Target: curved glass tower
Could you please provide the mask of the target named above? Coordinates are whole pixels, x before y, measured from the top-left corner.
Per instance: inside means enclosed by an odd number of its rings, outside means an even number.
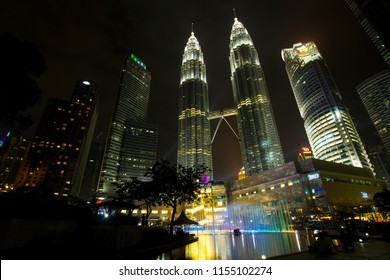
[[[338,88],[324,60],[313,41],[306,44],[299,43],[293,45],[293,48],[287,48],[282,50],[282,59],[284,60],[286,69],[295,97],[305,128],[315,158],[328,161],[350,165],[358,167],[372,168],[362,142],[349,113],[344,105]]]
[[[265,79],[264,73],[261,67],[257,51],[248,32],[241,22],[235,17],[230,38],[230,57],[231,79],[233,90],[235,106],[237,106],[237,119],[240,138],[241,153],[246,174],[250,176],[258,173],[262,171],[268,170],[283,164],[284,160],[277,128]]]
[[[189,167],[196,165],[204,164],[212,170],[212,155],[210,131],[210,124],[205,115],[209,112],[208,87],[206,77],[206,68],[200,45],[197,39],[192,32],[185,47],[183,57],[181,69],[180,84],[179,88],[180,92],[179,108],[178,139],[178,146],[177,163],[184,166]],[[213,174],[209,174],[211,179]]]
[[[382,141],[385,147],[388,154],[390,154],[390,70],[387,69],[369,78],[360,84],[356,88],[358,93]]]

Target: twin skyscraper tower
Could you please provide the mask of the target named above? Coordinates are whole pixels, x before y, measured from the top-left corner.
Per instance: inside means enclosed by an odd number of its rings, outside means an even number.
[[[284,163],[284,159],[267,87],[263,71],[261,67],[257,51],[247,30],[239,20],[235,17],[230,37],[230,59],[231,78],[235,107],[230,110],[221,110],[217,117],[224,118],[224,111],[231,115],[237,115],[241,153],[245,172],[249,177],[262,171],[271,169]],[[181,69],[179,111],[179,122],[177,163],[184,166],[191,166],[199,164],[205,164],[212,169],[212,149],[211,145],[210,116],[215,114],[209,112],[208,88],[206,76],[206,68],[202,51],[199,42],[192,31],[184,51]]]

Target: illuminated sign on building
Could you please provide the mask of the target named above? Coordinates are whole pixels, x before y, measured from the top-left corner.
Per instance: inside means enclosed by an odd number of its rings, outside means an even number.
[[[300,160],[300,161],[308,159],[313,158],[313,154],[310,148],[308,147],[302,147],[301,150],[302,152],[298,154],[298,160]]]
[[[140,66],[146,70],[146,65],[137,58],[134,54],[130,54],[130,58]]]
[[[364,198],[368,198],[369,197],[367,192],[359,192],[361,193],[361,197]]]
[[[319,177],[319,173],[315,173],[313,174],[308,174],[308,180],[312,180],[320,178]]]

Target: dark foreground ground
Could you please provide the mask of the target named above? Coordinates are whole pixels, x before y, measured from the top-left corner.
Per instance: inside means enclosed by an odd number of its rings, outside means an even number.
[[[378,239],[370,239],[372,240],[365,241],[361,243],[359,242],[355,242],[355,250],[346,250],[341,247],[342,246],[338,247],[338,252],[334,252],[328,255],[320,255],[315,253],[311,253],[307,251],[299,253],[281,256],[272,258],[273,259],[278,260],[390,260],[390,242],[385,241]]]

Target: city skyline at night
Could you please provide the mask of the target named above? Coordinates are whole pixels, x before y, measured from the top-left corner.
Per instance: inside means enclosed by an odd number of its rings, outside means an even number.
[[[201,0],[189,8],[185,5],[155,3],[151,5],[118,2],[114,4],[98,3],[75,3],[61,2],[54,6],[47,1],[34,5],[26,1],[22,4],[8,3],[1,12],[1,32],[9,32],[21,39],[37,44],[47,63],[47,70],[43,77],[38,81],[42,89],[42,100],[31,112],[37,122],[48,97],[66,98],[71,91],[73,81],[81,76],[99,85],[101,99],[97,134],[102,133],[101,139],[106,138],[111,114],[120,77],[118,71],[124,58],[131,50],[145,62],[153,74],[150,96],[150,120],[159,124],[160,130],[158,157],[176,162],[178,105],[180,68],[183,46],[190,30],[190,23],[194,21],[194,29],[200,42],[207,64],[210,111],[233,107],[233,97],[229,67],[229,30],[233,22],[233,7],[250,32],[262,63],[284,155],[286,162],[295,159],[302,146],[308,146],[308,141],[280,55],[280,50],[297,42],[314,41],[323,54],[343,96],[344,103],[349,109],[364,142],[368,145],[378,144],[378,138],[364,109],[358,98],[355,87],[370,76],[386,68],[386,64],[345,2],[333,0],[329,1],[318,1],[313,5],[304,9],[288,1],[281,3],[258,3],[254,1],[228,1],[222,5]],[[239,143],[226,124],[220,128],[213,145],[214,175],[217,179],[234,179],[242,166]],[[216,123],[212,122],[210,131],[214,131]]]

